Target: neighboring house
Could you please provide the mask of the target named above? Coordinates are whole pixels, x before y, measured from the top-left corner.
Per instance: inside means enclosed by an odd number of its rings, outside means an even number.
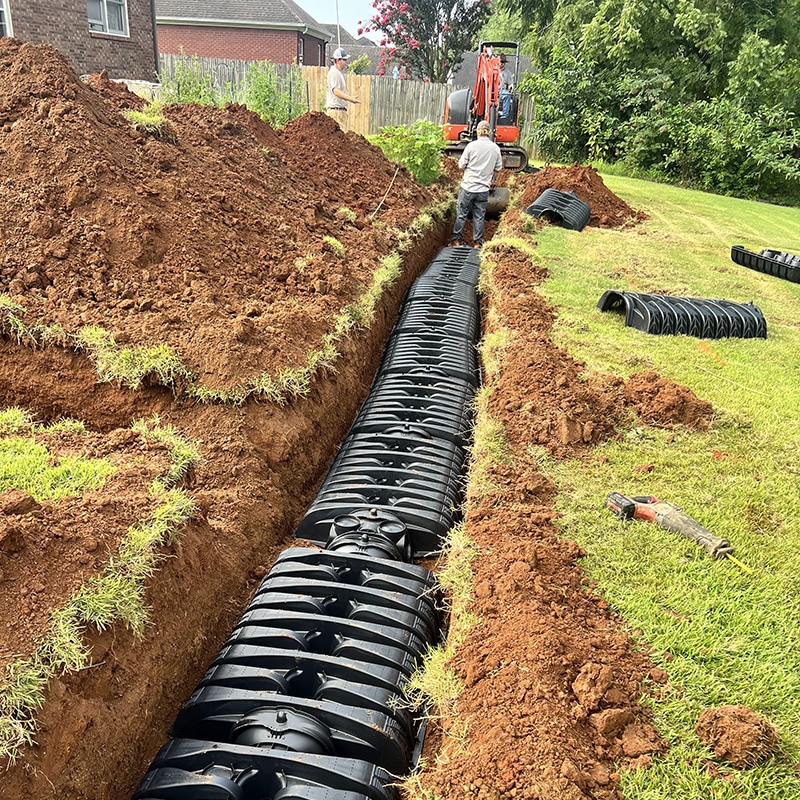
[[[152,0],[21,0],[0,0],[0,34],[36,44],[49,44],[59,50],[79,74],[97,73],[105,69],[111,78],[126,78],[153,81],[158,67],[158,52],[155,37],[155,18]]]
[[[304,10],[290,0],[155,0],[158,40],[161,53],[251,61],[268,60],[274,63],[320,66],[326,64],[326,47],[332,35]]]
[[[364,74],[378,75],[378,65],[380,61],[383,48],[365,36],[356,38],[345,29],[335,23],[325,23],[320,25],[331,34],[332,38],[328,48],[328,59],[332,64],[331,57],[334,49],[341,46],[347,50],[351,62],[365,53],[369,59],[370,65]]]

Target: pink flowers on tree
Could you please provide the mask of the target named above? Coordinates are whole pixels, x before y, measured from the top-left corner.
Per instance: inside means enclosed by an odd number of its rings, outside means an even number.
[[[488,18],[491,0],[457,0],[444,4],[435,0],[373,0],[374,15],[368,26],[358,22],[357,35],[380,31],[383,35],[380,40],[383,51],[378,67],[379,74],[385,74],[387,66],[399,65],[402,77],[415,77],[436,82],[445,82],[449,74],[461,61],[464,52],[475,48],[478,33]]]

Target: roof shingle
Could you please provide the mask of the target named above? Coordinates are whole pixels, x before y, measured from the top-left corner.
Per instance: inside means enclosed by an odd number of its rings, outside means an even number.
[[[320,32],[327,32],[323,26],[304,10],[290,0],[156,0],[156,16],[158,21],[172,20],[253,23],[260,26],[271,25],[309,26]]]

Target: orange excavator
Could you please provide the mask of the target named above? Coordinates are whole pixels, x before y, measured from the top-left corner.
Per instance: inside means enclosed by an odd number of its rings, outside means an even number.
[[[483,120],[488,121],[492,130],[492,137],[501,149],[504,169],[523,171],[529,162],[526,150],[518,144],[520,132],[518,123],[519,95],[513,90],[511,94],[508,116],[501,116],[502,106],[500,94],[501,72],[500,54],[505,54],[509,61],[513,54],[512,85],[515,89],[519,73],[520,57],[519,42],[490,42],[480,42],[477,72],[473,89],[460,89],[451,93],[447,100],[445,112],[444,137],[446,141],[445,151],[447,155],[458,158],[468,143],[476,138],[477,123]],[[510,49],[514,53],[506,53]]]
[[[525,170],[528,164],[527,152],[518,142],[520,134],[518,122],[519,108],[519,95],[512,90],[507,115],[502,115],[503,106],[500,89],[501,81],[501,53],[510,61],[513,55],[512,85],[515,90],[520,64],[520,47],[518,42],[487,42],[480,42],[476,77],[473,89],[459,89],[449,95],[446,103],[444,128],[445,154],[454,158],[459,158],[469,142],[477,137],[477,124],[483,120],[488,121],[492,132],[492,138],[500,147],[504,169],[519,171]],[[500,187],[491,189],[486,217],[495,217],[507,207],[509,200],[508,189]]]

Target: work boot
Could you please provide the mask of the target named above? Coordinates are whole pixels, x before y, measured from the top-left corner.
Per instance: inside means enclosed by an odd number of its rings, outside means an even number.
[[[461,247],[466,245],[465,241],[461,239],[454,239],[450,241],[450,246],[457,247]]]

